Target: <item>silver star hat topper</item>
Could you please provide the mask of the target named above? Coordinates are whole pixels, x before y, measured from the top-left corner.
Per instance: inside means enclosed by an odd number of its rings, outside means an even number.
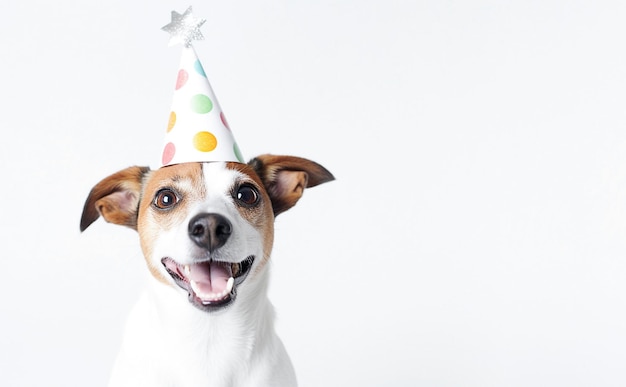
[[[197,40],[203,40],[204,38],[199,28],[205,23],[206,19],[199,19],[193,16],[192,6],[189,6],[185,12],[182,15],[175,11],[171,11],[171,22],[162,28],[162,30],[168,32],[170,35],[169,47],[181,43],[186,47],[190,47],[192,41]]]

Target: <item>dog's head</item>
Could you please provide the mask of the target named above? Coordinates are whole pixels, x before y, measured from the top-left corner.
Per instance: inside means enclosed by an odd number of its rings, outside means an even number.
[[[178,164],[151,171],[148,167],[130,167],[105,178],[92,189],[85,203],[80,226],[82,232],[100,216],[109,222],[130,227],[138,231],[143,252],[151,273],[158,281],[184,291],[193,305],[205,311],[217,310],[234,302],[239,288],[250,277],[254,277],[263,271],[270,257],[274,232],[274,217],[294,206],[303,194],[304,189],[333,180],[333,175],[320,165],[310,160],[289,156],[262,155],[245,164],[221,162]]]

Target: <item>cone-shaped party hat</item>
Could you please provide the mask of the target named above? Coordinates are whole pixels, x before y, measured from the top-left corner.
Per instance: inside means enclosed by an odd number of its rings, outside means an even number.
[[[190,162],[201,162],[224,161],[244,162],[236,142],[208,80],[202,65],[190,41],[204,39],[199,29],[205,20],[195,18],[192,14],[191,6],[182,15],[172,10],[172,22],[161,29],[170,33],[170,45],[180,43],[184,45],[177,77],[171,110],[161,158],[161,166]]]

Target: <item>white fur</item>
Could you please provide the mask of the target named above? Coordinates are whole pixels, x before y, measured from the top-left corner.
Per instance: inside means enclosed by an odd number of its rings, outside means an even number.
[[[175,285],[166,285],[150,275],[149,284],[128,319],[121,351],[116,361],[109,387],[216,387],[239,386],[243,387],[296,386],[296,380],[293,368],[282,343],[275,333],[273,308],[267,297],[269,264],[258,270],[264,254],[262,235],[239,214],[227,190],[239,173],[225,168],[223,163],[211,163],[204,166],[207,194],[205,200],[190,206],[185,221],[168,231],[161,232],[150,259],[155,267],[162,268],[160,261],[166,255],[181,263],[190,263],[197,248],[188,237],[187,224],[195,214],[203,212],[221,213],[233,224],[233,234],[221,251],[220,259],[236,262],[254,253],[256,259],[248,277],[237,289],[237,300],[225,309],[210,313],[199,310],[190,304],[187,298],[187,292]],[[163,268],[165,278],[171,279]]]

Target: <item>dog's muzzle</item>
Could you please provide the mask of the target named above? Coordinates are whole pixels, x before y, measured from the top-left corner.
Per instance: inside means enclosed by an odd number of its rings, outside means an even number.
[[[188,292],[190,302],[195,306],[204,311],[211,311],[222,308],[232,303],[236,299],[237,288],[246,278],[254,261],[253,255],[247,257],[241,261],[235,263],[216,260],[210,258],[212,253],[225,245],[232,232],[232,225],[226,218],[219,214],[203,213],[193,217],[189,223],[188,230],[189,238],[199,247],[208,252],[206,260],[191,264],[180,264],[170,257],[163,258],[162,263],[176,284]]]

